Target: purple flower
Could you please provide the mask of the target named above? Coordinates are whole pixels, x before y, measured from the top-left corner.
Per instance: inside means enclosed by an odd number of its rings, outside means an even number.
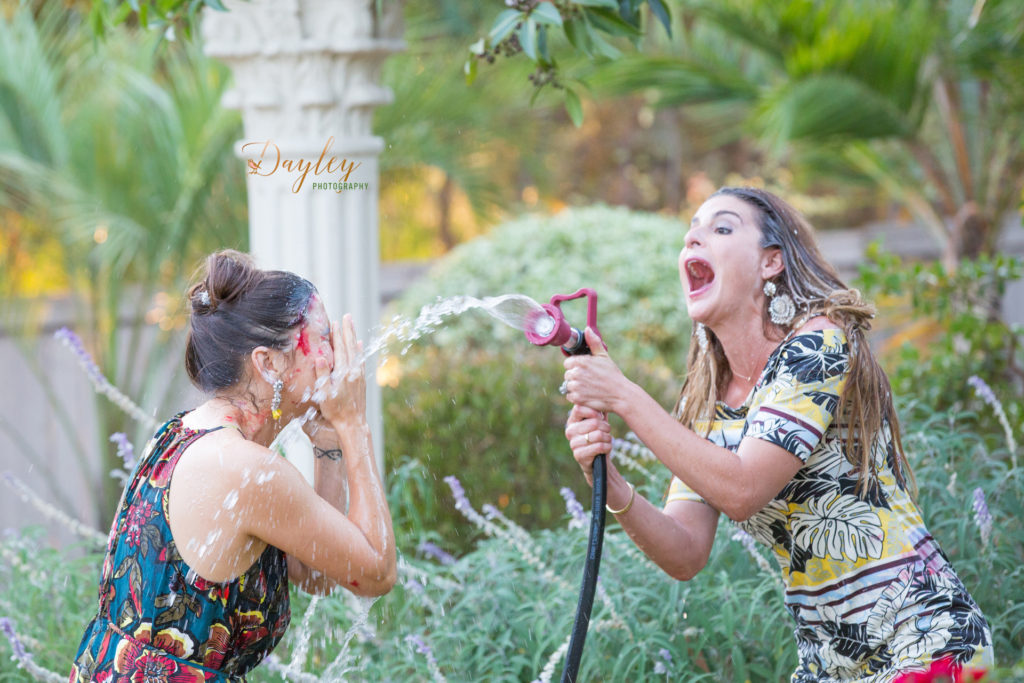
[[[102,386],[108,386],[109,382],[86,349],[80,337],[67,327],[62,327],[54,333],[54,337],[60,341],[71,350],[76,357],[79,363],[93,382]]]
[[[735,527],[730,539],[732,539],[740,543],[748,552],[757,553],[756,542],[751,535],[741,528]]]
[[[461,511],[471,507],[460,482],[454,475],[450,475],[444,478],[444,480],[449,486],[455,499],[455,508]]]
[[[429,541],[424,541],[416,548],[419,552],[434,558],[444,565],[451,565],[455,563],[455,558],[450,554],[435,544]]]
[[[0,617],[0,630],[5,634],[11,645],[13,652],[14,658],[18,660],[21,666],[25,666],[31,661],[32,657],[25,649],[24,646],[18,637],[13,624],[8,617]]]
[[[973,490],[973,507],[976,525],[978,526],[982,540],[983,547],[987,545],[991,535],[993,524],[993,520],[988,507],[983,489],[978,487]]]
[[[565,501],[567,511],[571,517],[568,527],[571,529],[576,528],[587,528],[588,519],[584,509],[575,496],[573,491],[567,487],[562,487],[559,492]]]
[[[671,672],[672,658],[670,653],[666,648],[661,648],[658,653],[658,656],[662,659],[655,662],[654,673],[660,675],[666,675]]]
[[[967,381],[975,390],[978,396],[988,405],[994,407],[999,403],[997,398],[992,390],[983,379],[973,374]]]
[[[437,663],[430,647],[419,635],[411,634],[404,639],[415,648],[416,652],[425,656],[428,662],[432,667],[436,667]]]
[[[117,445],[117,455],[122,459],[126,470],[131,471],[134,467],[136,463],[133,447],[125,434],[121,432],[116,432],[110,435],[109,440]]]

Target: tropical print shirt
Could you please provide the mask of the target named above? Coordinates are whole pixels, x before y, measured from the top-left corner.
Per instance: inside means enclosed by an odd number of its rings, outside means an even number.
[[[857,495],[858,469],[845,458],[846,427],[834,420],[848,373],[849,349],[842,330],[828,329],[791,336],[775,350],[750,395],[738,409],[719,402],[710,424],[696,424],[699,434],[706,427],[708,440],[735,453],[744,437],[762,439],[789,451],[804,463],[792,480],[762,510],[738,525],[772,550],[781,569],[785,590],[785,606],[795,620],[799,665],[791,679],[797,683],[832,681],[889,682],[902,672],[925,670],[931,661],[949,657],[957,666],[991,666],[992,651],[988,624],[922,520],[921,512],[895,474],[896,449],[888,425],[873,447],[873,477],[864,495]],[[677,478],[673,479],[667,501],[702,501],[698,494]]]
[[[100,682],[193,683],[240,681],[267,656],[283,636],[291,618],[286,554],[270,545],[247,571],[234,580],[220,583],[205,581],[186,564],[176,548],[168,522],[168,488],[175,465],[186,448],[209,430],[195,431],[182,426],[181,413],[163,425],[147,446],[124,493],[113,523],[101,574],[98,613],[86,628],[68,683]]]

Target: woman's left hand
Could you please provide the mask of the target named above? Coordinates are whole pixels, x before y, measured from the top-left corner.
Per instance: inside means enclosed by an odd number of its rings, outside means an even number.
[[[583,333],[592,355],[571,356],[565,359],[564,364],[566,371],[564,376],[567,399],[574,404],[588,407],[603,413],[615,412],[620,413],[625,394],[630,382],[610,357],[602,340],[591,328],[587,327]]]

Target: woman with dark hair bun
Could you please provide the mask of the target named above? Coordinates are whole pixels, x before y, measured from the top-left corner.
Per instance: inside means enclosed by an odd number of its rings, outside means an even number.
[[[332,324],[313,284],[289,272],[258,270],[247,255],[224,250],[207,257],[205,276],[187,292],[192,310],[184,364],[192,382],[210,396],[206,402],[167,421],[148,444],[124,492],[113,522],[101,575],[98,614],[87,627],[69,681],[240,681],[272,651],[290,623],[288,580],[310,593],[325,594],[340,586],[362,597],[386,594],[396,581],[396,552],[391,520],[365,416],[365,376],[351,316]],[[286,460],[268,448],[283,426],[301,417],[316,452],[314,487]]]
[[[726,187],[713,194],[695,213],[679,256],[679,272],[693,329],[685,380],[673,415],[620,372],[595,334],[586,332],[593,355],[565,359],[567,398],[574,404],[565,433],[575,456],[589,482],[595,455],[608,452],[612,441],[606,413],[616,412],[674,475],[663,510],[647,502],[608,461],[608,507],[640,549],[673,578],[689,581],[708,561],[721,512],[773,552],[782,572],[785,606],[794,619],[799,662],[791,680],[797,683],[845,681],[888,682],[942,660],[959,676],[962,669],[992,665],[992,639],[987,622],[922,520],[888,381],[865,338],[875,310],[843,282],[820,254],[808,222],[782,199],[760,189]]]

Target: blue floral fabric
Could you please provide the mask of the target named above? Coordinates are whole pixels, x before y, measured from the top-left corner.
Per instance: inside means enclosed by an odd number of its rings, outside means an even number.
[[[287,565],[285,553],[269,545],[256,562],[237,579],[220,583],[205,581],[186,564],[176,548],[168,522],[168,487],[175,466],[186,447],[211,430],[194,431],[183,426],[180,413],[163,425],[148,444],[123,495],[111,529],[101,574],[98,614],[87,626],[68,683],[100,682],[197,683],[201,681],[238,682],[273,650],[284,634],[290,620]]]

